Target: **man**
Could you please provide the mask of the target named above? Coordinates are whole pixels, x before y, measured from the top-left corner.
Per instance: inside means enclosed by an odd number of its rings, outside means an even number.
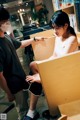
[[[15,40],[9,39],[11,38],[4,33],[8,31],[11,32],[11,25],[9,19],[10,16],[8,11],[4,8],[0,7],[0,86],[7,94],[7,98],[8,96],[9,101],[13,101],[15,98],[15,94],[19,92],[23,89],[29,89],[31,91],[30,108],[33,109],[36,107],[36,103],[38,98],[39,97],[35,95],[40,95],[41,93],[42,88],[39,84],[38,86],[39,83],[35,82],[33,84],[29,84],[29,83],[25,81],[26,77],[26,76],[25,72],[24,72],[18,57],[16,53],[16,49],[20,47],[23,48],[31,44],[34,40],[38,41],[39,40],[44,40],[44,38],[39,37],[33,38],[23,41],[19,42],[21,41],[17,41],[14,39]],[[23,119],[26,120],[34,120],[35,118],[35,120],[40,116],[37,114],[33,113],[32,117],[27,117]]]

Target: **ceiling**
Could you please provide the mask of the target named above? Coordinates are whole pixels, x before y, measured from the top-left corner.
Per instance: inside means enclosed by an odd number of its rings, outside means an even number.
[[[34,0],[0,0],[0,4],[4,4],[2,5],[6,8],[10,8],[15,6],[19,6],[24,4],[28,2],[28,3]]]
[[[13,0],[4,0],[0,0],[0,4],[8,3],[9,2],[13,2]],[[14,0],[15,1],[17,0]]]
[[[2,4],[12,2],[17,1],[18,2],[22,2],[20,1],[24,2],[27,2],[31,0],[0,0],[0,4]]]
[[[30,8],[28,7],[32,5],[30,3],[34,0],[0,0],[0,5],[1,3],[4,7],[8,9],[10,13],[14,13],[19,9],[24,9],[22,8],[27,9]]]

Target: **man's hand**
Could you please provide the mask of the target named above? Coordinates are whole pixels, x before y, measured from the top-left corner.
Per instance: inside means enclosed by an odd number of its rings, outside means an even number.
[[[9,102],[11,102],[15,100],[15,98],[13,94],[10,93],[8,94],[7,95]]]
[[[45,41],[43,40],[48,39],[48,37],[35,37],[34,41]]]

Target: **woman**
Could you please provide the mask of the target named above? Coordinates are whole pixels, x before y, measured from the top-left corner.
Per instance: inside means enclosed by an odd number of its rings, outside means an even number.
[[[52,17],[50,23],[51,26],[54,30],[54,34],[56,38],[55,39],[55,44],[53,53],[51,57],[45,60],[42,61],[46,61],[54,59],[55,57],[59,57],[63,56],[67,54],[75,51],[78,50],[78,44],[76,34],[74,30],[70,25],[70,23],[68,15],[64,12],[60,10],[60,11],[55,12]],[[31,84],[35,82],[36,82],[40,83],[41,86],[41,81],[41,80],[39,75],[37,66],[35,61],[34,61],[30,63],[30,67],[32,71],[33,75],[29,75],[26,77],[26,81],[30,83]],[[32,115],[33,117],[33,114],[36,108],[36,104],[34,108],[35,109],[29,108],[28,114],[27,112],[27,116],[31,117]],[[36,102],[37,104],[37,100],[38,100],[37,98]],[[31,104],[31,101],[30,102]]]

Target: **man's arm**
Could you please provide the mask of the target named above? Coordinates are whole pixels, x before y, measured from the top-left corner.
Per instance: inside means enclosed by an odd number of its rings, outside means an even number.
[[[9,101],[13,101],[14,99],[14,97],[11,93],[7,85],[7,83],[5,77],[3,76],[3,72],[0,72],[0,86],[7,94]]]
[[[19,47],[23,48],[27,46],[28,46],[34,42],[32,41],[37,41],[35,42],[40,41],[45,41],[43,40],[48,38],[40,37],[36,37],[34,38],[29,39],[25,40],[22,40],[21,42],[21,46]]]
[[[21,42],[21,46],[19,47],[23,48],[27,46],[28,46],[33,43],[34,39],[32,37],[31,39],[23,40]]]

